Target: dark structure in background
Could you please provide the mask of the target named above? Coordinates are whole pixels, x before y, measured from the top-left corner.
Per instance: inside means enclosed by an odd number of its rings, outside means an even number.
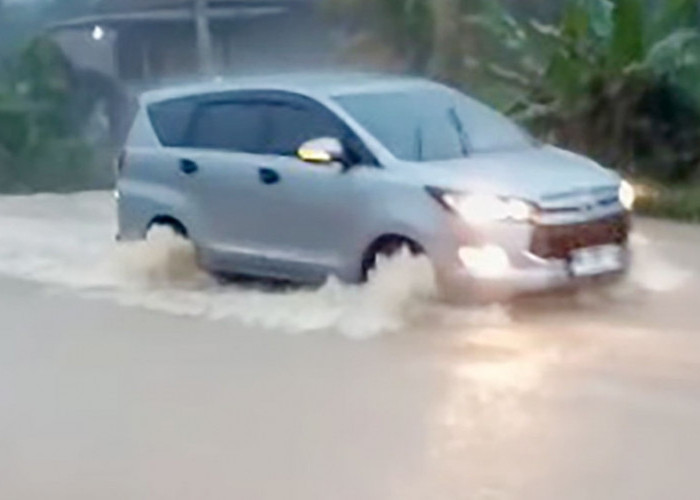
[[[89,15],[67,21],[53,27],[52,34],[74,64],[138,86],[156,83],[168,79],[191,76],[200,73],[230,74],[273,69],[277,70],[326,66],[332,61],[335,50],[334,33],[327,25],[316,0],[102,0]]]
[[[160,85],[169,80],[274,70],[278,71],[327,67],[335,59],[337,34],[329,26],[315,0],[101,0],[91,13],[53,26],[50,35],[62,48],[84,85],[101,92],[104,112],[109,129],[106,133],[117,148],[122,144],[130,125],[134,110],[133,94],[142,89]]]

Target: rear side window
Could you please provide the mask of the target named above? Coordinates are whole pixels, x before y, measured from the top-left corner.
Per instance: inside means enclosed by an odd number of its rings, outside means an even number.
[[[186,98],[167,101],[151,105],[148,110],[150,119],[157,136],[162,145],[169,147],[182,147],[186,144],[189,125],[192,117],[197,106],[197,100],[193,98]]]
[[[191,147],[207,149],[215,149],[235,151],[253,154],[265,154],[265,105],[254,102],[233,101],[225,102],[212,102],[204,104],[199,108],[194,116],[189,134]]]

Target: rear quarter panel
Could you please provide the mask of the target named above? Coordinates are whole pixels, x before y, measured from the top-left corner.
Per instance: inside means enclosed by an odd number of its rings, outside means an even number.
[[[119,238],[123,240],[137,240],[145,238],[149,225],[154,218],[160,216],[169,216],[177,219],[189,228],[190,218],[186,200],[179,183],[177,165],[177,153],[161,146],[150,123],[146,109],[142,106],[137,114],[124,151],[124,163],[117,179],[117,191],[119,195],[118,208],[118,224]]]

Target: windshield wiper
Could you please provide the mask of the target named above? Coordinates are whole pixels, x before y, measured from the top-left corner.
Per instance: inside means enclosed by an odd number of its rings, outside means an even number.
[[[416,151],[417,161],[424,161],[423,142],[423,133],[422,129],[420,125],[418,125],[415,130]]]
[[[465,157],[469,156],[469,149],[468,140],[466,136],[464,125],[460,119],[458,114],[455,108],[451,107],[448,111],[448,115],[451,122],[456,131],[457,131],[463,156]]]

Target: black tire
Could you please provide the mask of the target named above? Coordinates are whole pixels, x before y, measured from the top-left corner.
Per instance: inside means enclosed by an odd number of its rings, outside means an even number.
[[[380,257],[385,257],[390,258],[400,253],[404,249],[408,249],[412,256],[422,255],[424,252],[421,246],[410,239],[398,236],[391,236],[382,238],[375,242],[368,250],[365,254],[362,264],[362,280],[366,282],[372,271],[376,268],[377,262]]]
[[[188,232],[185,226],[179,221],[171,217],[156,217],[148,226],[146,233],[146,237],[150,231],[157,227],[162,227],[171,229],[175,234],[181,238],[185,239],[189,239]]]

